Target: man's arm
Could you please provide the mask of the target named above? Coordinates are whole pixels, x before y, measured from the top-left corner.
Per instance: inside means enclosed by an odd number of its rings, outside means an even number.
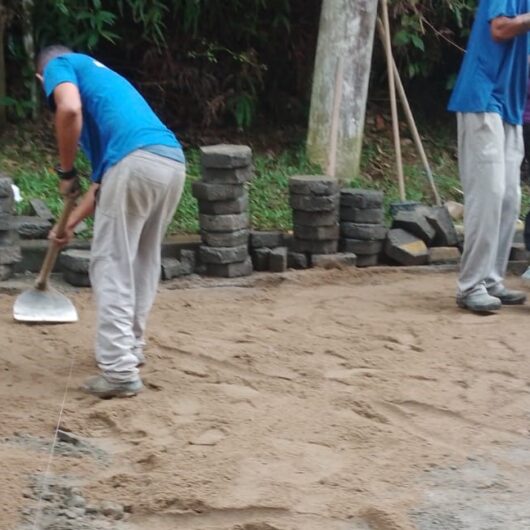
[[[493,40],[497,42],[503,42],[514,38],[530,31],[530,13],[526,13],[512,18],[508,17],[499,17],[492,20],[490,24],[490,28]]]
[[[56,107],[55,120],[55,126],[60,166],[63,171],[70,171],[74,166],[80,136],[82,128],[82,107],[80,95],[77,86],[72,83],[65,82],[60,84],[55,88],[53,93]],[[59,186],[61,193],[66,194],[71,191],[73,182],[69,181],[61,181]]]

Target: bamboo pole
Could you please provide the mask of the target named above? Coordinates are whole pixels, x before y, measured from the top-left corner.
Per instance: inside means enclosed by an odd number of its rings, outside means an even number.
[[[407,119],[412,136],[426,173],[436,205],[441,206],[442,202],[436,186],[431,168],[414,118],[397,66],[394,59],[392,61],[395,81],[402,106]],[[384,25],[379,17],[377,22],[379,34],[384,45],[386,41]]]
[[[388,0],[382,0],[381,5],[383,22],[385,33],[385,47],[387,62],[389,87],[391,107],[396,163],[400,197],[402,201],[406,200],[404,176],[399,125],[399,118],[397,104],[395,81],[393,66],[394,61],[392,53],[390,25],[389,21],[388,4]]]

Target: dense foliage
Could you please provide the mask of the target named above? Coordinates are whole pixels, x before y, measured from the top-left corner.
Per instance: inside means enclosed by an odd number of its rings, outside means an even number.
[[[0,0],[0,9],[7,8],[8,15],[5,36],[7,63],[8,97],[3,99],[13,118],[26,116],[34,103],[30,97],[33,81],[28,35],[37,49],[46,44],[62,42],[82,51],[88,51],[134,80],[149,99],[174,127],[188,127],[192,124],[207,127],[230,124],[245,128],[251,125],[305,123],[317,37],[321,0],[147,0]],[[471,20],[477,0],[391,0],[391,10],[396,54],[401,68],[410,79],[425,78],[448,82],[457,69]],[[383,68],[380,49],[376,48],[374,82],[384,87]]]

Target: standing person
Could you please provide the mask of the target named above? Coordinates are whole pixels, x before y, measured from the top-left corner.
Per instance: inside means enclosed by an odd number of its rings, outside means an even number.
[[[522,122],[528,75],[527,59],[530,27],[530,0],[480,0],[463,64],[449,104],[449,110],[457,113],[458,129],[459,170],[465,198],[465,241],[458,287],[457,305],[478,313],[499,310],[502,304],[513,305],[527,301],[524,293],[507,289],[503,283],[520,207],[520,168],[523,156]]]
[[[52,229],[49,237],[62,247],[72,239],[74,227],[83,219],[95,212],[95,221],[91,255],[90,274],[97,306],[96,360],[102,373],[87,380],[83,388],[87,392],[100,397],[119,397],[136,395],[143,387],[138,368],[144,361],[143,351],[146,320],[156,294],[160,271],[161,241],[180,199],[185,179],[185,160],[180,143],[162,123],[142,97],[127,80],[89,56],[75,53],[62,46],[52,46],[41,50],[37,60],[37,77],[42,81],[47,100],[54,111],[59,160],[58,172],[60,193],[67,195],[79,188],[74,164],[79,142],[91,163],[92,171],[90,188],[70,215],[64,236],[60,238]]]

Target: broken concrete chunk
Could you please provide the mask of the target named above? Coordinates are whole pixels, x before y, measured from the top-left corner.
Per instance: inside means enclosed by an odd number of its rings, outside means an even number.
[[[398,263],[407,266],[423,265],[429,262],[429,252],[427,247],[424,242],[419,238],[402,229],[393,229],[389,231],[385,246],[385,251],[387,255]]]
[[[352,253],[336,253],[338,254],[321,255],[315,254],[311,255],[311,263],[313,267],[326,268],[326,269],[337,268],[342,268],[348,266],[355,266],[356,264],[357,256]]]
[[[244,184],[250,181],[254,175],[254,169],[250,164],[249,166],[238,168],[226,169],[202,167],[201,173],[203,181],[207,183],[222,184]]]
[[[301,239],[321,241],[322,240],[331,240],[339,238],[339,225],[338,223],[333,226],[315,226],[315,227],[299,225],[294,225],[293,231],[295,237]]]
[[[199,222],[201,229],[210,232],[227,232],[243,230],[248,228],[249,222],[249,217],[248,213],[244,213],[240,214],[216,215],[209,215],[199,214]]]
[[[199,256],[202,263],[211,264],[225,264],[243,262],[248,256],[248,249],[247,245],[237,246],[239,247],[211,247],[202,245],[199,250]]]
[[[201,236],[202,240],[206,245],[214,247],[233,247],[248,244],[249,234],[249,229],[244,229],[240,230],[225,232],[215,232],[203,230],[201,232]]]
[[[346,238],[364,240],[384,240],[387,233],[387,229],[384,225],[353,223],[341,223],[341,235]]]
[[[252,151],[250,147],[242,145],[219,144],[219,145],[200,147],[201,157],[201,165],[206,168],[227,169],[239,168],[249,166],[252,161]]]
[[[339,184],[337,180],[329,177],[309,175],[304,175],[300,176],[294,176],[289,179],[289,189],[290,193],[301,195],[312,195],[321,196],[334,195],[339,192]]]
[[[283,272],[287,270],[288,255],[288,251],[287,247],[279,247],[271,250],[269,257],[269,267],[271,272],[277,272],[275,273]]]
[[[221,201],[206,201],[198,200],[198,206],[200,214],[216,215],[237,214],[242,213],[247,211],[249,207],[249,198],[248,193],[244,193],[241,197],[233,200]]]

